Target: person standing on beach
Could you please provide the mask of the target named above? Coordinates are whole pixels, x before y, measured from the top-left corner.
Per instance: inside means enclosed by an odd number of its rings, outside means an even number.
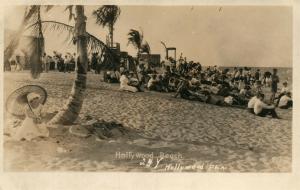
[[[42,57],[42,64],[43,72],[47,71],[46,70],[47,58],[47,57],[46,53],[44,53]]]
[[[259,81],[261,77],[260,69],[257,69],[254,76],[255,80],[255,81]]]
[[[275,96],[277,92],[278,87],[277,86],[279,85],[277,85],[279,82],[279,78],[277,74],[277,69],[273,69],[273,74],[271,76],[271,93],[272,93],[270,98],[270,102],[273,103],[275,99]]]

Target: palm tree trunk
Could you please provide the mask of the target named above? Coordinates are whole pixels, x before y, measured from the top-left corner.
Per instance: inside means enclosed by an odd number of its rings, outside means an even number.
[[[113,47],[113,24],[111,24],[109,25],[110,35],[110,41],[111,45],[110,45],[112,49]]]
[[[39,47],[38,45],[39,51],[37,53],[38,58],[38,62],[37,64],[43,65],[42,61],[42,57],[45,51],[45,47],[44,38],[42,30],[42,23],[40,13],[40,5],[38,8],[38,13],[37,11],[38,17],[38,39],[39,43],[38,41]]]
[[[141,82],[138,75],[138,69],[137,68],[139,64],[140,52],[140,50],[138,50],[137,57],[137,61],[135,65],[135,72],[137,79],[139,82],[140,83]]]
[[[60,112],[49,122],[52,124],[72,124],[77,118],[80,112],[83,102],[85,95],[86,86],[87,72],[88,61],[87,50],[86,25],[86,18],[84,14],[84,6],[80,5],[76,5],[75,31],[75,35],[77,46],[78,64],[78,68],[76,78],[73,84],[72,90],[67,102]]]
[[[41,42],[41,52],[40,59],[45,51],[44,42],[44,38],[42,30],[42,23],[40,13],[40,7],[38,7],[38,14],[37,12],[38,16],[38,36],[41,40],[42,44]]]

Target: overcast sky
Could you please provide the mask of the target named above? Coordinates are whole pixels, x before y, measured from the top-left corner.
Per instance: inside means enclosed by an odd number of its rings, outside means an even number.
[[[222,8],[217,6],[125,6],[121,6],[121,14],[119,19],[115,25],[114,40],[120,43],[122,51],[128,51],[131,55],[136,55],[136,51],[131,46],[127,46],[127,34],[131,28],[136,29],[142,29],[144,34],[144,38],[150,45],[152,53],[157,53],[165,56],[164,48],[159,41],[163,41],[169,46],[177,47],[177,56],[181,53],[189,60],[199,61],[204,65],[239,66],[259,66],[292,67],[292,7],[258,6],[223,6]],[[64,45],[65,35],[48,31],[45,35],[46,51],[50,53],[54,50],[62,52],[75,52],[75,47]],[[87,31],[98,37],[104,41],[108,32],[108,28],[103,28],[95,24],[95,20],[92,16],[92,11],[100,6],[85,6],[85,13],[88,18],[87,23]],[[6,11],[5,24],[5,28],[17,30],[24,12],[24,7],[8,7]],[[51,11],[42,14],[42,20],[53,20],[73,24],[68,22],[68,13],[64,11],[64,7],[54,7]]]

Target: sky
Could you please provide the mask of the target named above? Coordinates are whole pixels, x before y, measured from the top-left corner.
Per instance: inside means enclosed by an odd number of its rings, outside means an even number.
[[[160,54],[163,59],[165,56],[165,50],[159,41],[164,41],[168,47],[177,47],[177,59],[181,52],[189,60],[199,62],[204,65],[235,66],[283,67],[292,67],[292,52],[293,48],[292,23],[292,8],[287,6],[176,6],[120,6],[121,10],[121,14],[115,25],[114,36],[114,41],[121,43],[121,50],[129,52],[132,55],[136,55],[136,50],[130,45],[128,45],[128,33],[130,29],[142,30],[144,35],[144,39],[148,42],[151,48],[151,53],[156,54]],[[67,46],[65,42],[66,34],[55,32],[45,32],[45,39],[46,53],[55,50],[62,52],[76,52],[75,47],[71,45]],[[6,8],[5,19],[5,29],[15,30],[19,27],[24,13],[24,7],[18,6],[13,6]],[[103,28],[97,25],[92,15],[92,11],[98,8],[99,4],[95,6],[85,6],[85,13],[87,17],[87,31],[104,41],[108,32],[108,28]],[[74,25],[74,21],[68,22],[68,12],[64,11],[64,6],[58,6],[47,12],[42,12],[42,20],[54,20]]]

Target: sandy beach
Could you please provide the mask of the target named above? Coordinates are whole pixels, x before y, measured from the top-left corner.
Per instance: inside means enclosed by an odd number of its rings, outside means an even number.
[[[129,130],[128,134],[119,138],[99,141],[93,136],[85,138],[75,136],[69,133],[70,126],[60,126],[56,129],[51,129],[49,138],[39,139],[32,142],[25,141],[19,142],[10,141],[8,137],[4,136],[4,171],[99,171],[104,172],[108,171],[163,172],[290,172],[292,156],[292,110],[277,110],[281,120],[257,117],[249,114],[246,110],[236,108],[222,107],[172,97],[173,93],[144,92],[138,93],[120,92],[118,84],[109,84],[100,81],[101,76],[89,73],[85,100],[77,124],[87,115],[109,122],[114,121],[121,124]],[[48,93],[48,99],[44,110],[49,114],[59,110],[70,92],[75,75],[71,73],[61,73],[55,72],[43,73],[40,79],[36,80],[31,79],[28,71],[18,73],[4,73],[4,99],[17,88],[27,84],[35,84],[44,87]],[[13,122],[9,115],[5,112],[5,125],[4,132],[9,130]]]

